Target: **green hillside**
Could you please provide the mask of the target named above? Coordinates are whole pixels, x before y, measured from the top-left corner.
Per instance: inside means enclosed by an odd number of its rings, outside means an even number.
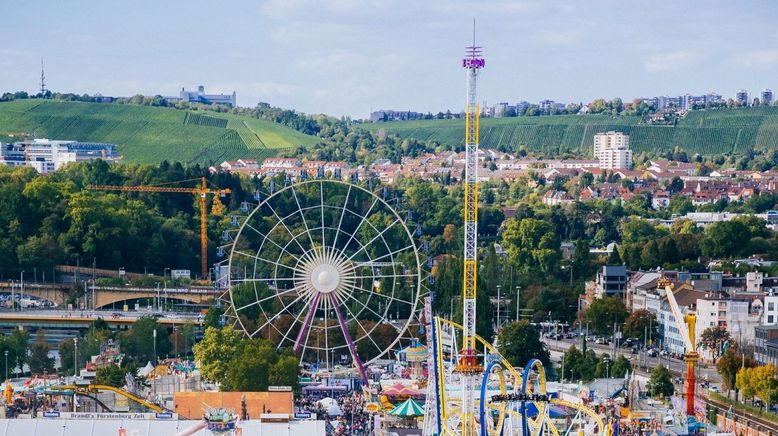
[[[117,145],[126,163],[156,163],[164,160],[206,164],[240,158],[250,158],[261,159],[301,145],[311,145],[321,140],[273,122],[242,116],[210,112],[187,111],[146,106],[38,100],[18,100],[0,103],[0,141],[17,140],[6,135],[17,133],[29,133],[38,138],[63,139],[112,143]]]
[[[481,120],[481,146],[492,148],[504,147],[513,151],[523,144],[528,151],[556,152],[581,150],[585,154],[590,154],[595,133],[611,130],[621,131],[629,134],[632,149],[636,152],[671,151],[677,146],[688,153],[707,155],[744,152],[749,150],[773,148],[778,146],[778,107],[725,109],[691,112],[675,126],[647,125],[638,117],[614,117],[603,115],[572,115],[537,117],[491,118]],[[422,141],[433,140],[443,144],[462,145],[464,137],[464,120],[424,120],[418,121],[363,124],[364,128],[374,131],[381,129],[404,138],[415,138]]]

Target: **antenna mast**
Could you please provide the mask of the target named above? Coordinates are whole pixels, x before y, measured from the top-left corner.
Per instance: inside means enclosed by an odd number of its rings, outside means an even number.
[[[40,87],[40,93],[42,97],[45,96],[46,90],[45,84],[44,63],[43,59],[41,59],[41,66]]]

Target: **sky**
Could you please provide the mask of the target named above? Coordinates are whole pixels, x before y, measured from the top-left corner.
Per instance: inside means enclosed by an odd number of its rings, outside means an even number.
[[[236,91],[239,106],[253,106],[260,101],[305,112],[362,118],[379,109],[432,111],[463,109],[466,96],[466,72],[460,67],[465,45],[471,44],[474,18],[478,45],[483,46],[487,65],[479,79],[479,101],[487,103],[549,100],[586,103],[598,97],[631,99],[640,96],[699,94],[715,91],[729,98],[740,88],[755,94],[768,87],[778,90],[778,1],[708,1],[656,2],[613,0],[500,1],[496,0],[255,0],[155,0],[109,1],[1,0],[0,7],[0,91],[38,90],[41,58],[45,61],[46,85],[53,91],[111,95],[177,95],[181,88],[194,89],[201,84],[214,93]]]

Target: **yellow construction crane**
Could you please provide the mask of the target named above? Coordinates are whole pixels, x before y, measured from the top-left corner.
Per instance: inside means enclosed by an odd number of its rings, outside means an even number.
[[[185,193],[192,194],[199,197],[200,209],[200,230],[201,260],[201,275],[204,279],[208,277],[208,273],[207,250],[208,246],[207,237],[207,213],[206,209],[207,195],[216,195],[223,197],[231,193],[231,189],[209,188],[205,177],[200,177],[201,185],[193,188],[162,186],[148,186],[144,185],[138,186],[105,185],[88,185],[87,189],[94,190],[132,192],[152,192],[175,193]],[[219,214],[221,209],[216,197],[214,205],[214,209],[219,209]]]

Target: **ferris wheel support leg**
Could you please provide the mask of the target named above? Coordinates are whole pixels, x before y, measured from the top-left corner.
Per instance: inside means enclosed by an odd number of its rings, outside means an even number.
[[[328,296],[335,311],[336,316],[346,341],[353,360],[360,374],[363,385],[367,387],[368,381],[366,371],[362,362],[357,353],[356,347],[351,336],[344,318],[337,301],[331,293]]]
[[[301,329],[295,341],[293,348],[294,353],[299,353],[301,348],[303,339],[307,337],[307,333],[310,328],[311,323],[318,305],[320,294],[316,293],[313,297],[310,305],[309,310],[305,318]]]

